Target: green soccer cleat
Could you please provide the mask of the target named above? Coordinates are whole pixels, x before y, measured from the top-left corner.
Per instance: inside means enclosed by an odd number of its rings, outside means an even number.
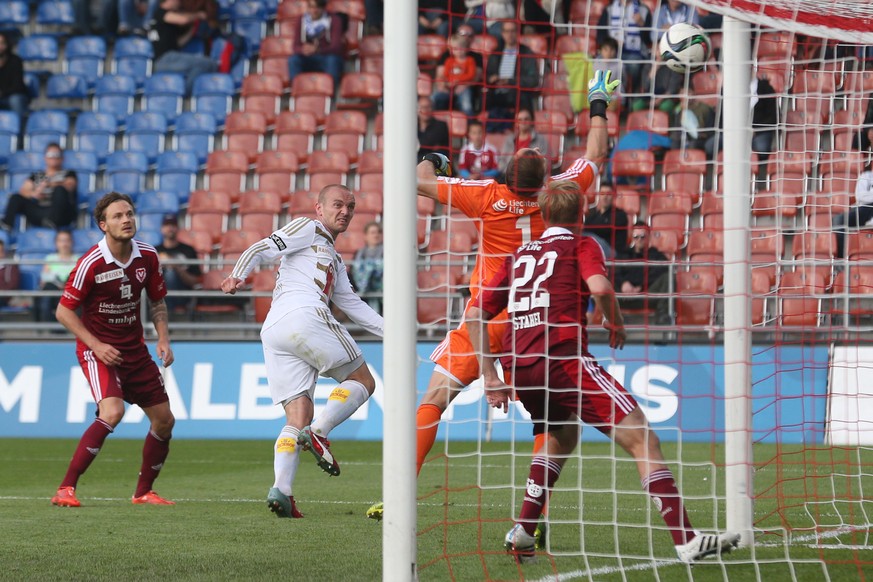
[[[367,518],[372,519],[379,521],[383,520],[383,502],[379,502],[374,504],[367,510],[366,515]]]
[[[535,550],[546,550],[546,539],[548,530],[548,526],[544,518],[538,524],[536,528],[534,534],[535,540]]]
[[[304,518],[303,514],[297,510],[293,496],[287,496],[281,492],[278,488],[274,487],[269,490],[267,498],[267,503],[270,510],[275,513],[278,518]]]

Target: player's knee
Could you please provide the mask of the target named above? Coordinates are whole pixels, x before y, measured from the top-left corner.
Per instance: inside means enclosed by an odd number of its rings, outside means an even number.
[[[119,407],[109,406],[101,403],[99,410],[99,418],[114,428],[120,423],[124,415],[124,407]]]
[[[174,415],[170,414],[168,415],[154,420],[151,429],[161,439],[167,440],[171,437],[175,422]]]

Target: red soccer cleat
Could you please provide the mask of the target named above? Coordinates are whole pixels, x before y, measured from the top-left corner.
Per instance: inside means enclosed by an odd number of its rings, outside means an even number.
[[[75,494],[75,488],[68,486],[66,487],[60,487],[55,495],[51,500],[51,504],[61,507],[80,507],[81,505]]]
[[[160,497],[155,491],[152,490],[139,497],[132,497],[132,503],[135,504],[167,505],[175,505],[175,502]]]

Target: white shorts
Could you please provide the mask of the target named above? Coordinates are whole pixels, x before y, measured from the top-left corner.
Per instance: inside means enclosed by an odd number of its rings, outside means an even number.
[[[341,382],[364,363],[361,351],[346,329],[333,316],[328,308],[299,308],[283,315],[260,331],[270,392],[274,405],[305,395],[312,399],[318,375],[329,377]]]

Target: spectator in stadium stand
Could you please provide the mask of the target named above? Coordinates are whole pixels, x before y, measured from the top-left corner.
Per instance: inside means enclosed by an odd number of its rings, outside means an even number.
[[[154,51],[153,72],[178,73],[185,75],[187,94],[191,93],[195,78],[201,74],[217,72],[218,64],[207,56],[183,51],[182,48],[197,34],[198,22],[208,20],[207,11],[184,11],[181,0],[162,0],[155,12],[152,28],[149,32],[149,38],[152,42]]]
[[[766,169],[766,163],[772,148],[775,137],[778,120],[778,99],[774,89],[766,78],[753,78],[750,83],[751,101],[753,107],[752,116],[752,151],[758,154],[758,161],[762,172]],[[707,140],[704,149],[712,160],[723,147],[722,115],[717,114],[717,118],[719,130]]]
[[[3,239],[0,239],[0,291],[14,291],[19,289],[20,285],[20,270],[18,265],[13,262],[5,263],[1,261],[12,258],[7,256],[6,245]],[[0,308],[8,306],[12,298],[8,296],[0,296]]]
[[[365,24],[366,28],[365,35],[380,35],[383,33],[384,19],[384,0],[365,0],[365,7],[366,15]]]
[[[445,38],[454,33],[455,29],[462,23],[467,10],[464,0],[418,0],[418,35],[429,34],[437,34]]]
[[[133,34],[141,36],[145,36],[145,30],[147,23],[146,16],[150,0],[116,0],[118,17],[117,36],[121,37]]]
[[[75,172],[63,169],[63,151],[57,143],[50,143],[44,151],[45,167],[43,171],[34,172],[22,185],[19,192],[10,196],[0,227],[11,230],[18,215],[25,216],[28,226],[59,228],[68,226],[77,218],[77,192],[78,184]]]
[[[617,79],[621,77],[622,69],[621,61],[618,58],[618,43],[614,38],[607,36],[599,45],[595,63],[595,69],[611,71],[612,77]],[[610,104],[610,108],[617,109],[621,104],[621,92],[619,87],[615,92],[613,100]]]
[[[548,178],[546,157],[536,150],[525,148],[518,151],[507,166],[505,184],[493,180],[459,181],[448,178],[451,171],[449,160],[430,153],[417,167],[418,195],[447,205],[482,223],[478,254],[469,285],[472,302],[477,299],[484,283],[494,275],[508,256],[523,243],[542,234],[544,227],[536,197]],[[416,414],[417,436],[417,469],[419,473],[436,439],[441,415],[460,392],[480,376],[478,363],[469,343],[465,318],[458,328],[450,331],[431,356],[436,365]],[[578,183],[580,191],[585,191],[594,181],[607,154],[607,107],[612,93],[621,81],[611,81],[609,72],[596,71],[588,86],[591,122],[587,145],[587,159],[579,158],[570,165],[567,171],[553,178],[557,180],[571,180]],[[491,340],[499,343],[506,321],[490,325]],[[367,511],[368,517],[381,518],[384,506],[378,502]],[[542,439],[535,442],[536,451],[542,446]]]
[[[344,62],[343,25],[340,17],[326,10],[327,0],[308,0],[306,12],[300,17],[293,21],[296,32],[294,39],[294,54],[289,57],[289,74],[292,81],[301,72],[320,72],[330,74],[334,81],[334,88],[338,90],[343,72]]]
[[[740,533],[704,534],[693,528],[674,477],[665,460],[658,437],[632,395],[598,363],[588,349],[587,306],[592,298],[605,316],[609,347],[622,350],[626,340],[624,320],[599,247],[581,234],[585,199],[576,183],[555,180],[537,196],[547,229],[538,239],[519,248],[487,282],[481,295],[469,309],[467,320],[471,344],[477,352],[488,404],[506,413],[516,397],[532,416],[534,435],[545,435],[545,445],[532,459],[518,521],[505,536],[504,547],[520,564],[535,560],[538,521],[564,465],[579,443],[581,420],[595,427],[625,450],[635,461],[642,485],[665,522],[680,562],[693,563],[708,555],[731,551],[740,541]],[[485,324],[510,306],[511,326],[505,326],[502,344],[514,348],[509,354],[494,358]],[[512,377],[512,387],[503,383],[495,368],[498,358],[506,378]],[[549,303],[536,300],[544,295],[552,297]]]
[[[356,294],[352,287],[344,264],[334,248],[336,237],[346,231],[354,215],[355,198],[346,186],[328,185],[319,192],[315,219],[299,217],[247,249],[221,286],[224,293],[233,294],[245,284],[245,279],[259,264],[280,261],[273,301],[261,331],[269,389],[274,403],[283,407],[286,421],[276,441],[274,449],[274,483],[267,496],[268,506],[279,518],[303,518],[297,508],[292,491],[301,449],[311,451],[321,469],[334,476],[340,475],[340,467],[330,450],[329,432],[349,417],[369,399],[375,389],[375,382],[359,348],[346,329],[332,316],[328,305],[332,303],[367,331],[381,337],[383,333],[383,318]],[[340,382],[314,421],[314,392],[319,374]]]
[[[8,33],[0,30],[0,110],[9,110],[18,114],[23,128],[28,111],[29,98],[24,80],[24,69],[22,59],[13,52],[13,44]]]
[[[418,111],[417,115],[418,125],[418,138],[419,148],[416,159],[421,159],[426,153],[439,153],[449,156],[450,137],[447,123],[433,117],[433,106],[430,98],[426,96],[419,96],[418,101]]]
[[[866,111],[861,130],[853,141],[853,146],[861,151],[870,153],[873,145],[873,96],[868,96],[866,103]]]
[[[457,166],[460,177],[475,180],[496,178],[500,172],[498,161],[498,153],[495,147],[487,142],[487,138],[483,124],[477,120],[473,120],[468,123],[467,132],[467,141],[461,149]]]
[[[40,274],[40,290],[47,291],[62,291],[65,284],[75,264],[78,257],[73,254],[73,244],[72,235],[69,231],[61,230],[55,234],[55,242],[56,252],[45,256],[43,268]],[[42,296],[37,298],[37,308],[33,311],[37,321],[44,322],[54,321],[54,313],[61,297]]]
[[[633,227],[631,245],[627,252],[619,257],[635,263],[630,265],[623,265],[618,268],[615,277],[615,286],[618,291],[632,297],[622,298],[621,302],[624,307],[638,309],[655,308],[655,321],[660,324],[670,323],[668,298],[664,297],[646,298],[639,295],[658,293],[668,293],[670,289],[670,271],[667,257],[658,249],[650,245],[650,234],[648,226],[642,221],[637,221]]]
[[[450,56],[441,64],[436,69],[433,98],[433,105],[435,110],[445,110],[450,109],[462,112],[469,117],[474,116],[476,112],[474,108],[475,86],[481,83],[482,70],[481,65],[469,51],[469,35],[461,35],[456,33],[449,41],[449,48]]]
[[[100,451],[105,441],[125,415],[125,402],[140,406],[151,423],[143,447],[141,468],[132,504],[171,505],[175,503],[158,495],[152,488],[169,453],[169,446],[175,421],[161,374],[144,340],[140,305],[144,290],[148,298],[152,322],[157,332],[156,354],[166,369],[174,362],[174,356],[170,344],[167,307],[164,301],[166,290],[156,249],[135,239],[136,231],[135,207],[129,196],[111,191],[98,201],[94,210],[94,219],[106,236],[79,259],[66,284],[56,314],[57,320],[77,338],[76,353],[97,404],[97,417],[82,436],[52,504],[67,507],[80,507],[76,492],[77,483]]]
[[[614,205],[614,191],[609,187],[599,190],[595,208],[589,212],[585,220],[584,234],[595,237],[604,249],[604,253],[607,258],[611,258],[624,255],[627,251],[627,242],[629,221],[626,212]]]
[[[156,248],[162,261],[163,275],[169,295],[165,299],[168,309],[172,312],[187,312],[193,307],[193,297],[174,297],[172,292],[194,290],[202,281],[202,272],[199,264],[194,263],[186,264],[168,264],[175,260],[196,260],[198,256],[194,248],[189,245],[178,240],[179,227],[177,214],[167,214],[162,218],[161,229],[162,241]]]
[[[495,37],[498,41],[502,41],[502,21],[515,19],[516,13],[516,6],[517,0],[484,0],[485,16],[485,30],[490,36]]]
[[[834,218],[834,225],[837,236],[837,257],[845,257],[845,242],[849,229],[854,229],[873,226],[873,173],[869,162],[864,171],[859,175],[855,190],[856,206],[851,208],[845,213],[838,214]]]
[[[364,225],[365,241],[365,246],[357,250],[352,261],[350,275],[354,286],[359,295],[377,312],[381,314],[383,305],[383,270],[384,266],[383,249],[383,232],[382,227],[378,222],[372,221]]]
[[[654,41],[658,42],[663,34],[674,24],[685,23],[695,25],[699,25],[699,17],[694,7],[686,4],[678,0],[666,0],[662,2],[657,10],[655,19],[657,35]]]
[[[652,15],[648,7],[640,0],[612,0],[604,9],[598,22],[597,37],[597,45],[602,45],[606,37],[612,37],[618,42],[623,63],[623,85],[624,93],[646,94],[649,90],[650,65],[652,40],[651,32],[652,26]],[[635,99],[631,105],[633,111],[646,107],[646,100],[640,97]]]
[[[679,100],[677,105],[671,112],[670,129],[670,135],[673,149],[687,148],[692,149],[704,149],[706,143],[715,133],[715,110],[708,104],[696,98],[683,87],[679,91]]]
[[[515,132],[512,138],[505,139],[501,147],[500,154],[501,171],[505,171],[509,160],[514,156],[517,151],[527,148],[538,150],[548,160],[550,156],[547,140],[534,130],[534,116],[531,109],[525,108],[520,108],[515,117]]]
[[[489,111],[489,118],[508,119],[520,108],[533,109],[534,102],[538,94],[541,81],[536,58],[531,49],[518,41],[519,27],[517,21],[507,20],[502,23],[502,35],[503,45],[500,50],[489,57],[486,68],[486,85],[488,89],[486,104]]]

